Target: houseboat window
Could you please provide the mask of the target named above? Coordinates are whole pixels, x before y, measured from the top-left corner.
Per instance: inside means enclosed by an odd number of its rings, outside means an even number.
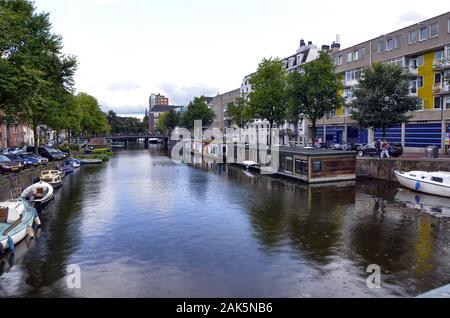
[[[285,171],[291,173],[293,172],[293,157],[286,157],[286,164]]]
[[[445,183],[444,182],[443,178],[436,177],[432,177],[431,180],[435,182],[441,183]]]
[[[321,161],[314,161],[313,164],[313,172],[315,173],[319,173],[323,170],[322,169]]]
[[[280,170],[282,171],[286,170],[286,156],[282,155],[280,155]]]
[[[305,160],[296,160],[296,164],[295,162],[296,168],[296,174],[298,174],[306,176],[308,175],[308,162]]]

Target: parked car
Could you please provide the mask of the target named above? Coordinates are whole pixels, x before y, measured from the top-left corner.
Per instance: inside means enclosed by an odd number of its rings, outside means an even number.
[[[34,158],[38,161],[40,165],[46,165],[50,162],[49,161],[47,158],[39,156],[40,155],[36,155],[33,153],[22,153],[21,156]]]
[[[20,162],[14,161],[7,157],[6,155],[0,154],[0,169],[1,173],[9,173],[20,172],[23,168],[24,167],[22,163]]]
[[[373,142],[368,144],[361,147],[360,148],[357,153],[359,157],[371,156],[380,156],[380,151],[376,146],[376,144],[377,143]],[[389,155],[392,157],[397,158],[403,155],[403,148],[401,144],[390,144],[389,149]]]
[[[24,166],[24,168],[29,167],[35,167],[40,165],[39,160],[36,160],[38,159],[32,157],[26,156],[23,154],[8,154],[7,157],[13,161],[21,162]]]
[[[64,160],[67,156],[68,155],[61,152],[56,149],[48,147],[39,147],[38,149],[39,155],[46,158],[51,161],[57,161]],[[26,152],[34,152],[34,147],[28,147]]]

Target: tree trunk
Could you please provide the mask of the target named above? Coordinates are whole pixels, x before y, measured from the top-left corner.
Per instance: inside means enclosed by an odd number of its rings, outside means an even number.
[[[315,145],[317,137],[317,131],[316,124],[316,120],[313,120],[312,123],[311,133],[311,137],[313,145]]]
[[[36,124],[33,124],[33,128],[34,138],[34,152],[37,156],[39,153],[39,143],[38,128]]]

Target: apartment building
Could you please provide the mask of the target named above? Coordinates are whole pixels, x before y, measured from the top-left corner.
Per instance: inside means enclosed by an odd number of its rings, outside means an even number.
[[[227,106],[232,103],[236,103],[241,95],[241,89],[240,88],[227,92],[223,94],[219,94],[213,98],[212,104],[212,108],[215,114],[215,118],[213,123],[213,127],[216,128],[223,129],[228,127],[232,125],[232,124],[227,116]]]
[[[158,93],[159,94],[151,94],[149,100],[149,102],[150,108],[157,105],[169,105],[169,98],[165,97],[165,96]]]
[[[446,135],[450,130],[450,88],[448,78],[450,74],[450,12],[444,14],[373,39],[336,52],[334,54],[338,72],[344,76],[344,96],[346,100],[346,105],[338,110],[332,117],[321,122],[318,131],[318,135],[323,137],[324,141],[337,143],[356,142],[364,143],[382,138],[382,132],[378,130],[374,131],[359,128],[350,115],[350,104],[353,98],[353,93],[355,86],[363,75],[366,67],[378,62],[394,64],[403,67],[410,78],[410,94],[418,99],[420,106],[420,110],[414,113],[409,123],[403,125],[399,125],[388,130],[387,137],[390,142],[401,143],[409,151],[422,151],[425,146],[434,145],[443,148],[446,141]]]
[[[0,123],[0,149],[7,148],[11,148],[20,147],[25,144],[25,137],[26,127],[20,124],[12,124],[8,125],[4,123]]]

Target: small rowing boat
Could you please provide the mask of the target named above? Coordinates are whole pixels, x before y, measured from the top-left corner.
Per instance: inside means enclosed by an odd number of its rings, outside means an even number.
[[[84,165],[103,164],[103,160],[101,159],[80,159],[81,164]]]
[[[61,172],[57,170],[50,170],[46,171],[42,171],[41,174],[40,180],[43,182],[50,184],[53,188],[58,188],[62,186],[62,183]]]
[[[54,191],[53,186],[47,183],[43,182],[38,183],[34,184],[29,187],[22,192],[21,197],[23,199],[34,205],[37,210],[41,211],[47,206],[51,203],[54,197]]]
[[[12,252],[14,252],[14,246],[23,240],[28,235],[34,235],[34,231],[32,227],[34,223],[40,226],[40,221],[36,209],[31,206],[28,202],[22,199],[13,200],[0,203],[0,246],[1,252],[8,249]]]

